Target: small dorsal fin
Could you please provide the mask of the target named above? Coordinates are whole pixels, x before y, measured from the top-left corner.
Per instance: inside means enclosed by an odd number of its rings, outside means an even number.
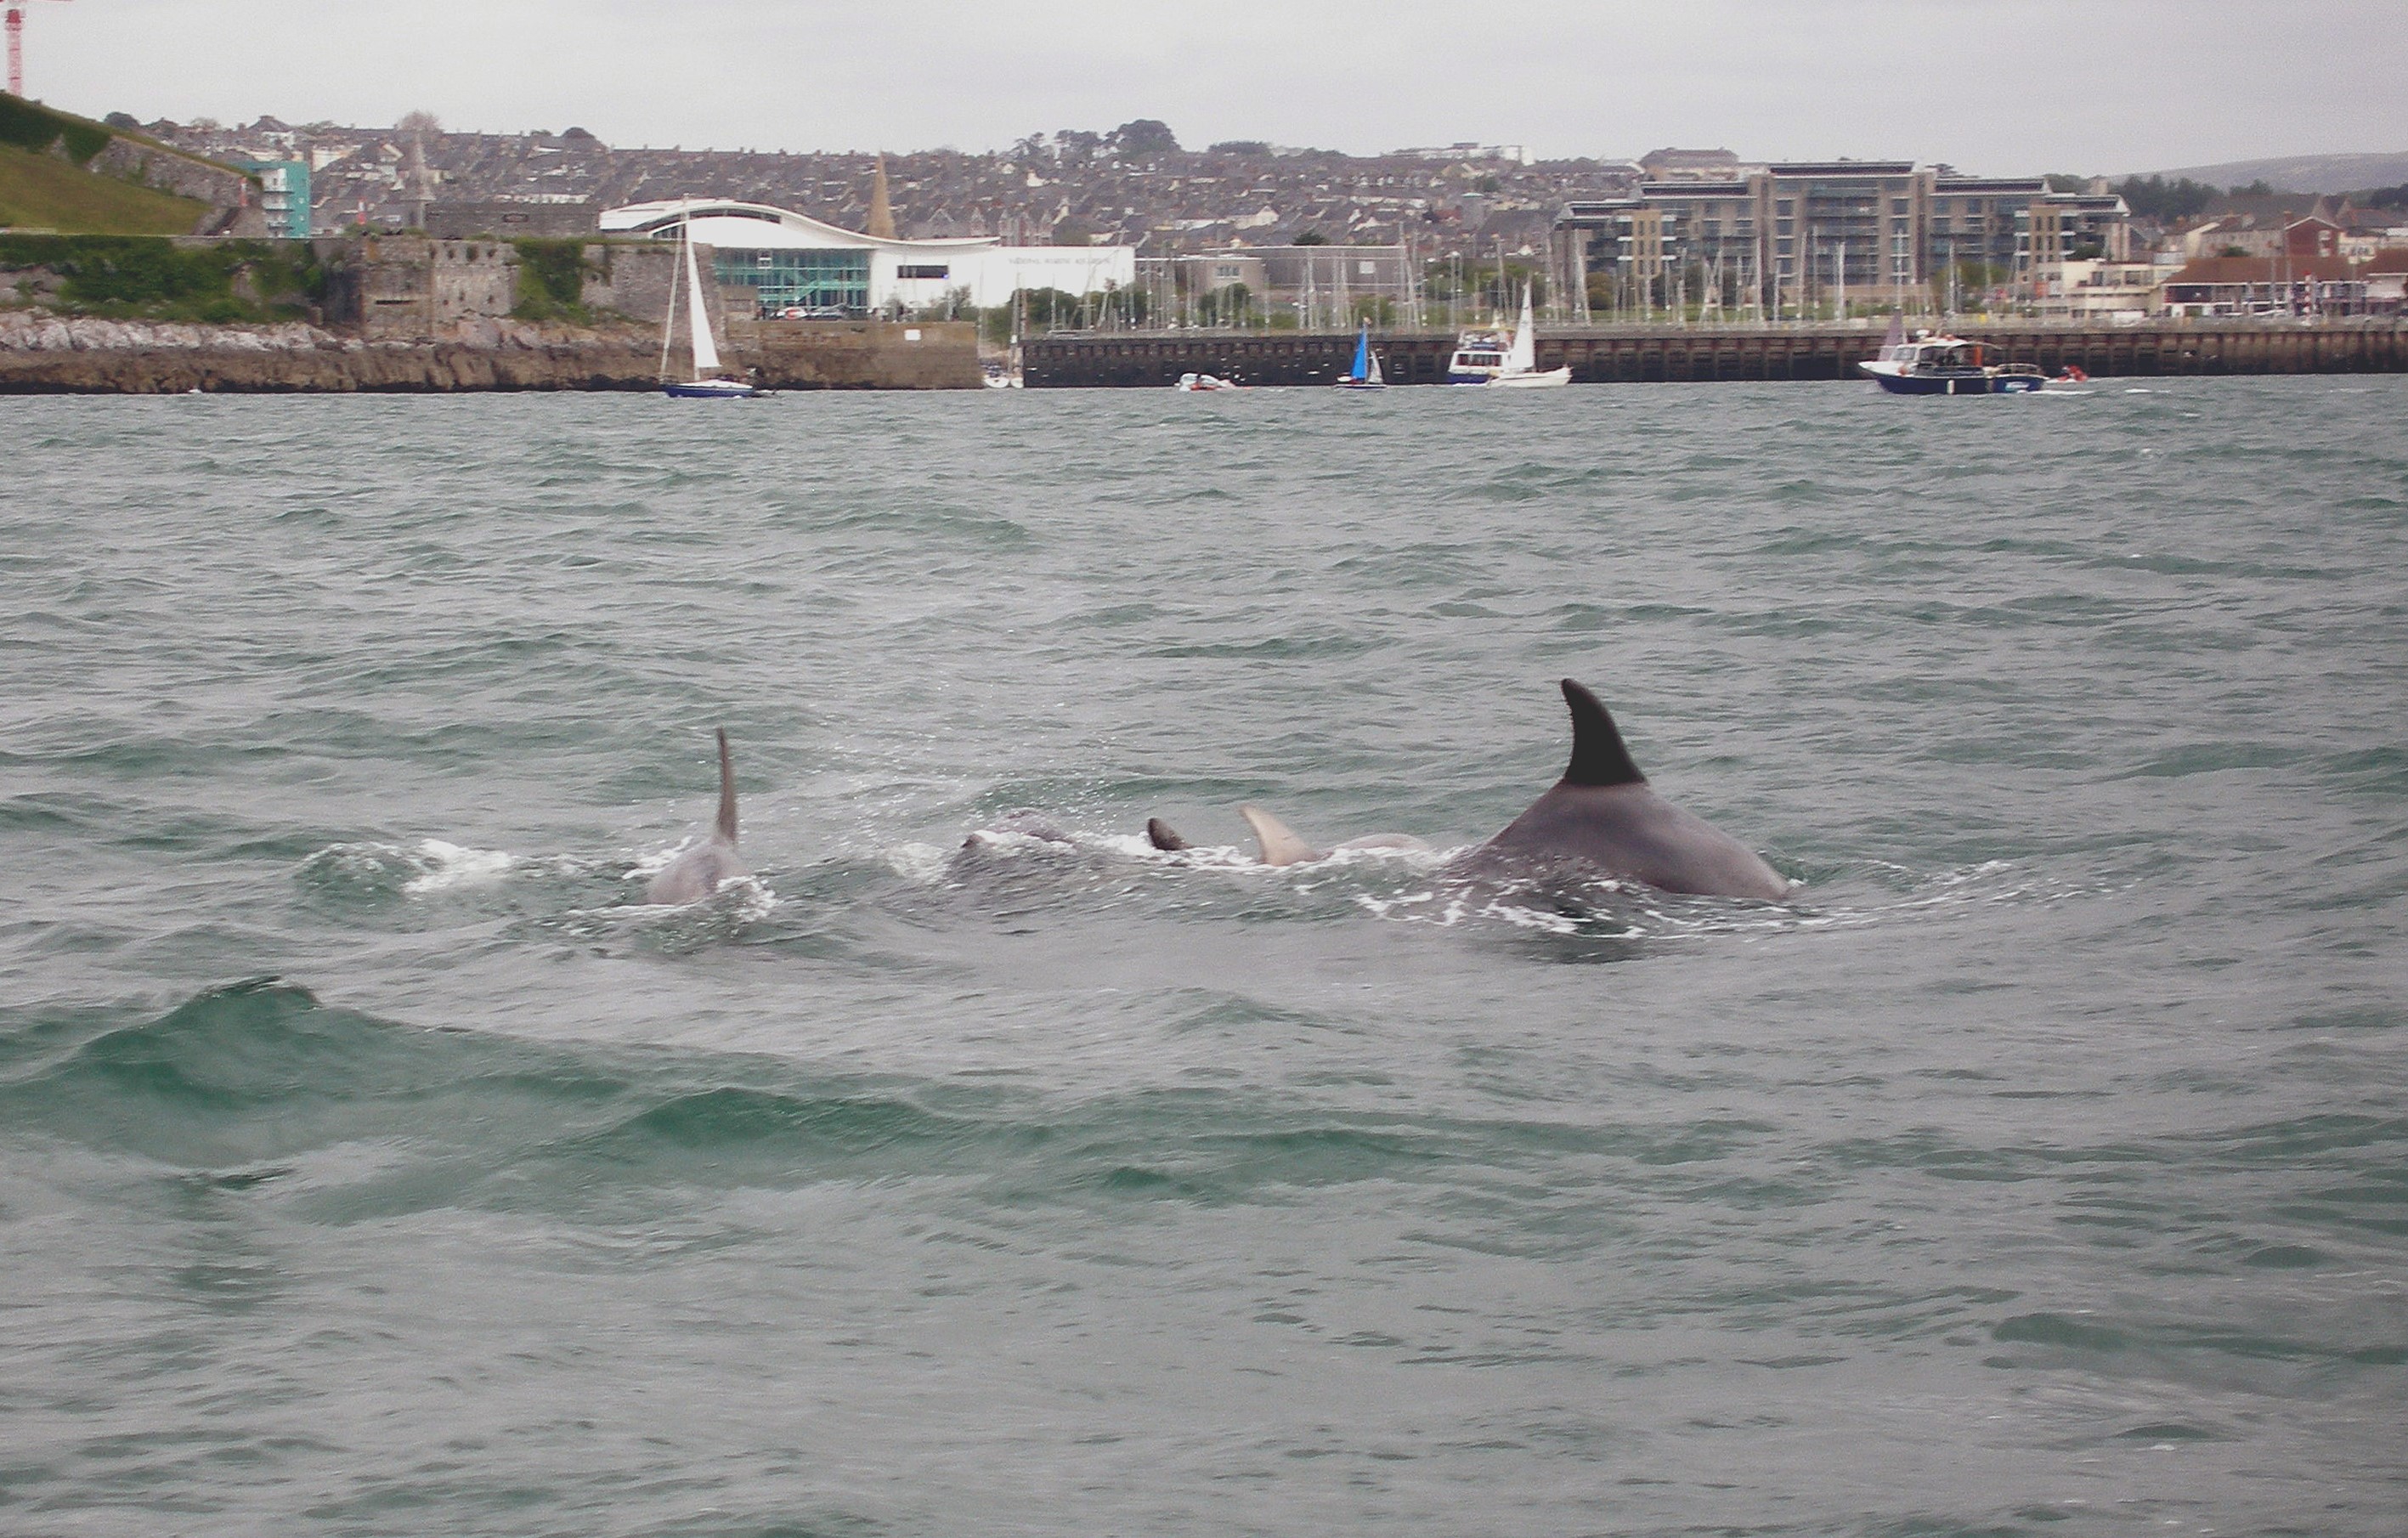
[[[1586,687],[1567,677],[1560,684],[1573,721],[1573,755],[1560,783],[1568,785],[1603,787],[1645,783],[1646,778],[1632,760],[1607,709]]]
[[[1278,867],[1310,862],[1323,857],[1322,854],[1274,817],[1258,807],[1249,804],[1238,809],[1256,837],[1260,864]]]
[[[720,769],[720,798],[716,821],[716,834],[732,847],[738,841],[738,802],[729,743],[724,728],[716,730]]]

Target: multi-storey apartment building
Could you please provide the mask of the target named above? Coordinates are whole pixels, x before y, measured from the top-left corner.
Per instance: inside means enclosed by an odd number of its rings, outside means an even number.
[[[1571,202],[1557,218],[1556,231],[1572,242],[1584,268],[1643,283],[1674,277],[1691,293],[1737,294],[1741,302],[1777,306],[1828,302],[1839,296],[1881,302],[1965,273],[1980,283],[2001,280],[2027,289],[2071,257],[2123,260],[2128,253],[2128,209],[2114,194],[2053,192],[2042,179],[1973,179],[1908,161],[1780,163],[1724,180],[1692,179],[1644,181],[1631,197]]]

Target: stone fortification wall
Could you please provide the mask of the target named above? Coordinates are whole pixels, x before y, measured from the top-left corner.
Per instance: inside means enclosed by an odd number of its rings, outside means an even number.
[[[95,173],[124,178],[163,192],[201,200],[211,207],[192,234],[265,237],[268,234],[256,180],[244,172],[178,153],[150,143],[116,136],[87,165]]]
[[[972,323],[796,322],[776,321],[738,322],[734,329],[738,348],[773,387],[843,389],[968,389],[983,387],[975,326]]]
[[[522,253],[511,242],[488,239],[436,240],[412,234],[318,242],[319,254],[333,269],[326,307],[327,319],[373,338],[432,338],[462,321],[509,318],[519,304]],[[657,325],[666,314],[681,266],[676,246],[661,241],[596,241],[581,247],[583,272],[580,301],[592,315]],[[716,283],[706,283],[706,305],[722,338],[728,334],[729,322],[749,315],[750,290],[723,293]],[[711,249],[697,247],[698,261],[708,272]],[[684,346],[685,324],[680,322],[678,346]]]
[[[446,241],[395,236],[336,244],[325,310],[329,321],[355,329],[367,339],[433,338],[459,321],[509,317],[517,301],[518,254],[511,246],[496,241]]]
[[[427,205],[424,217],[426,232],[439,238],[471,238],[569,237],[593,236],[598,228],[599,206],[588,198],[564,202],[505,198],[480,201],[441,201]]]
[[[667,315],[671,295],[682,271],[679,248],[675,242],[638,239],[594,243],[584,248],[586,269],[583,301],[589,309],[656,325]],[[712,270],[713,247],[697,243],[695,250],[698,270],[705,275],[706,308],[720,337],[727,337],[731,323],[750,319],[753,305],[752,290],[739,287],[724,288],[708,279]],[[681,346],[685,329],[681,323],[678,330]]]

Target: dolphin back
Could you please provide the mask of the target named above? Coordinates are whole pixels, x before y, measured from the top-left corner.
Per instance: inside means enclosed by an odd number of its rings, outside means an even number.
[[[751,874],[737,854],[738,810],[731,753],[724,728],[717,730],[720,779],[720,798],[715,821],[709,834],[675,857],[647,884],[647,902],[656,905],[677,905],[695,901],[711,894],[723,883]]]
[[[1568,678],[1560,684],[1573,722],[1573,755],[1562,778],[1494,839],[1466,858],[1467,870],[1486,874],[1564,874],[1585,869],[1684,894],[1778,899],[1789,884],[1758,855],[1706,822],[1655,793],[1628,752],[1608,711],[1590,690]]]
[[[1475,855],[1482,870],[1553,874],[1587,869],[1681,894],[1776,899],[1785,895],[1789,884],[1756,854],[1700,818],[1641,785],[1594,787],[1557,784]]]

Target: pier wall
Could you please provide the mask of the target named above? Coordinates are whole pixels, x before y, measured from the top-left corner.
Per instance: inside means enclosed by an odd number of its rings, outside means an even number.
[[[1966,328],[1959,334],[1992,344],[2004,361],[2031,363],[2053,374],[2071,364],[2097,377],[2408,372],[2408,326],[2288,327],[2239,323],[2225,326],[2193,323],[2161,326]],[[1536,348],[1541,369],[1570,366],[1575,382],[1624,382],[1861,379],[1856,364],[1876,357],[1884,341],[1881,332],[1829,329],[1732,331],[1670,329],[1572,331],[1541,335]],[[1029,387],[1167,387],[1186,372],[1210,373],[1252,385],[1326,385],[1343,374],[1352,358],[1355,337],[1346,334],[1187,332],[1157,335],[1043,337],[1023,343],[1025,381]],[[1455,342],[1454,333],[1401,333],[1374,337],[1386,380],[1397,384],[1440,383]]]

